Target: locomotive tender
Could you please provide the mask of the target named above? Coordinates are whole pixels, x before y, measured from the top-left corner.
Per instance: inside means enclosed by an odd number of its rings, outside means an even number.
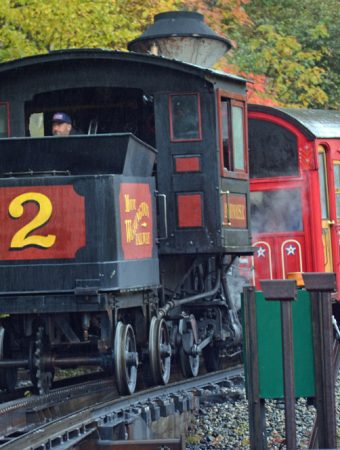
[[[114,373],[119,393],[128,395],[136,389],[137,373],[149,374],[151,383],[168,383],[172,358],[177,358],[185,376],[197,375],[202,354],[208,371],[218,368],[220,353],[233,353],[241,341],[241,330],[236,307],[229,292],[227,275],[239,255],[250,255],[248,162],[247,157],[246,88],[244,79],[194,64],[148,53],[84,49],[59,51],[0,64],[0,200],[1,216],[0,243],[0,386],[12,390],[18,367],[28,368],[34,385],[43,393],[49,391],[56,367],[97,366]],[[155,29],[130,44],[132,49],[164,42],[157,30],[178,23],[187,30],[180,38],[187,37],[189,27],[199,27],[190,43],[197,44],[197,36],[203,36],[204,46],[210,41],[225,49],[230,44],[207,28],[200,14],[183,12],[156,15]],[[56,110],[68,113],[84,134],[66,137],[51,137],[51,117]]]

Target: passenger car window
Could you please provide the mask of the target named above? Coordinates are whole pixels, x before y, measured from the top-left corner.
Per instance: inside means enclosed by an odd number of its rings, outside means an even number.
[[[340,220],[340,161],[334,161],[334,179],[335,185],[336,205],[336,212],[337,222],[339,222]]]
[[[252,231],[255,233],[267,233],[299,231],[303,230],[302,216],[301,193],[299,189],[278,189],[280,190],[262,191],[251,192],[250,198],[251,200],[251,215]]]
[[[297,137],[289,130],[282,126],[267,120],[254,119],[250,118],[248,122],[249,132],[250,178],[268,178],[282,176],[299,176],[298,144]]]
[[[327,177],[326,170],[327,170],[326,166],[325,153],[323,152],[319,152],[318,156],[319,166],[319,171],[320,195],[321,211],[322,215],[322,219],[327,219],[329,216],[329,211],[327,185]]]

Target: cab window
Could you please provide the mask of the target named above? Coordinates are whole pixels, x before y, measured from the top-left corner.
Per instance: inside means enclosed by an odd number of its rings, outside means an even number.
[[[139,89],[114,87],[99,87],[83,87],[39,93],[25,103],[26,135],[31,137],[50,136],[52,132],[52,117],[55,112],[65,112],[71,117],[73,127],[82,134],[131,133],[153,146],[155,145],[154,102],[153,96]]]
[[[8,104],[4,103],[0,103],[0,138],[5,138],[9,136],[9,119],[8,108]]]
[[[246,160],[246,154],[245,149],[246,145],[245,138],[245,106],[244,102],[221,96],[220,99],[220,136],[221,158],[222,174],[227,176],[231,172],[245,173],[247,171]]]
[[[241,106],[233,105],[231,106],[232,118],[232,132],[233,138],[232,147],[232,151],[233,169],[238,170],[245,171],[244,144],[244,138],[243,115],[243,109]]]
[[[170,120],[170,133],[171,141],[194,141],[201,140],[201,123],[199,94],[182,94],[180,95],[170,95],[169,98]]]

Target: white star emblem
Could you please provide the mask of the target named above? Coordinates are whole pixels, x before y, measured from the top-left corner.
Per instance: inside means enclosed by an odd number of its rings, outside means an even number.
[[[292,245],[290,245],[290,246],[286,248],[286,251],[288,256],[291,255],[295,255],[296,247]]]
[[[259,247],[257,251],[257,256],[260,257],[265,257],[265,248],[263,247]]]

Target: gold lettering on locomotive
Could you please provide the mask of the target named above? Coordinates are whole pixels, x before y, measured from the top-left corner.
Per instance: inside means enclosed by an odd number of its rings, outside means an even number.
[[[56,236],[51,234],[46,235],[34,234],[32,235],[33,232],[47,224],[52,214],[53,208],[50,199],[44,194],[37,192],[28,192],[15,197],[10,203],[8,211],[11,218],[16,219],[21,217],[24,213],[25,206],[28,202],[32,202],[36,204],[38,208],[38,211],[36,215],[31,221],[16,232],[13,237],[10,244],[10,249],[22,249],[28,246],[36,246],[42,248],[49,248],[53,246],[56,240]]]
[[[245,228],[247,220],[246,199],[243,194],[229,194],[224,197],[224,201],[223,208],[224,206],[223,217],[223,224],[229,226],[240,228]]]
[[[129,194],[125,194],[124,196],[125,204],[125,212],[129,212],[137,210],[136,209],[136,199],[132,198],[130,198]]]
[[[149,245],[151,241],[151,235],[150,231],[139,231],[139,227],[146,228],[148,227],[148,223],[144,220],[141,219],[150,218],[150,211],[149,206],[146,202],[142,202],[138,207],[135,217],[133,219],[125,219],[126,238],[126,242],[129,243],[134,242],[136,246]],[[125,212],[136,211],[136,199],[130,198],[129,195],[125,195]]]
[[[134,240],[134,236],[135,234],[132,227],[132,221],[131,219],[127,219],[125,220],[126,234],[126,240],[128,244]]]
[[[245,215],[245,206],[240,204],[230,204],[230,217],[231,219],[244,220],[246,216]]]

